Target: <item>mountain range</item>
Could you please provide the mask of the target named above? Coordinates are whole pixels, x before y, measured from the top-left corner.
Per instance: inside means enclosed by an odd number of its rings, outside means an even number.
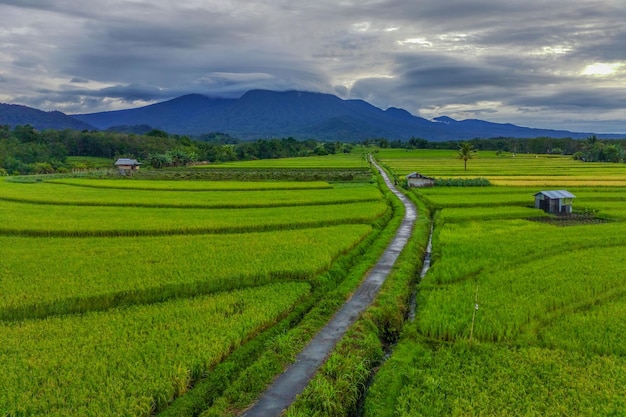
[[[559,137],[586,138],[594,133],[529,128],[508,124],[502,124],[473,119],[458,121],[445,116],[430,120],[412,115],[405,110],[393,107],[383,110],[362,100],[344,100],[331,94],[297,91],[286,91],[250,90],[238,99],[216,98],[198,94],[186,95],[170,100],[138,108],[86,114],[66,115],[60,112],[44,112],[23,106],[0,104],[0,125],[30,124],[37,128],[105,130],[110,129],[118,131],[126,129],[130,131],[140,125],[148,126],[174,134],[196,135],[213,132],[227,133],[242,140],[288,137],[351,142],[372,138],[385,138],[389,140],[407,140],[414,137],[437,141],[498,137],[529,138],[534,137]],[[604,134],[597,137],[626,137],[626,135],[612,135]]]

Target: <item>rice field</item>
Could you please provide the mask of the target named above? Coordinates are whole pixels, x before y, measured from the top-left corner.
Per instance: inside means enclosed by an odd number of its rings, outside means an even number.
[[[484,152],[468,162],[467,174],[463,170],[462,162],[442,151],[388,152],[382,149],[378,157],[397,173],[419,172],[425,175],[446,178],[477,176],[489,178],[492,187],[438,187],[411,191],[435,211],[432,266],[418,286],[416,320],[405,326],[405,334],[389,360],[381,369],[366,397],[365,416],[465,415],[496,416],[526,415],[533,416],[602,416],[626,414],[626,372],[623,312],[626,308],[626,287],[623,280],[623,267],[626,262],[625,184],[626,164],[590,164],[562,157],[498,156]],[[576,195],[572,205],[577,216],[570,222],[562,222],[534,208],[534,193],[553,189],[566,189]]]
[[[337,168],[341,169],[352,168],[363,168],[368,166],[366,158],[366,151],[360,154],[356,152],[351,153],[317,156],[311,156],[304,158],[292,157],[294,158],[266,159],[262,159],[250,161],[246,161],[226,162],[217,164],[201,165],[193,167],[197,169],[230,168],[242,168],[251,169],[256,168],[287,169],[291,168],[302,169],[328,169]]]
[[[45,206],[46,216],[42,216],[42,206],[33,204],[0,201],[0,208],[4,214],[3,222],[0,226],[0,234],[9,235],[78,237],[164,235],[214,234],[254,232],[300,228],[330,226],[342,224],[355,224],[372,223],[386,212],[388,208],[384,203],[379,201],[319,205],[312,211],[312,205],[301,205],[281,207],[246,208],[235,209],[171,208],[92,206],[73,206],[55,205]]]
[[[298,188],[301,183],[282,184],[288,188],[276,189],[233,189],[232,182],[221,186],[230,188],[207,189],[203,189],[189,190],[193,187],[198,187],[195,181],[163,181],[167,183],[182,183],[166,189],[167,184],[158,184],[152,189],[130,189],[122,187],[116,188],[111,187],[111,182],[125,185],[126,181],[111,181],[93,180],[93,186],[84,186],[85,180],[78,180],[71,184],[42,182],[32,183],[16,183],[0,180],[0,201],[22,202],[32,204],[87,206],[99,206],[165,208],[246,208],[279,207],[301,205],[315,205],[364,201],[380,201],[381,193],[375,185],[365,183],[326,185],[322,187]],[[266,184],[261,181],[256,184]]]
[[[485,177],[497,185],[532,186],[586,185],[595,186],[625,186],[626,178],[626,164],[612,163],[587,163],[573,160],[571,156],[553,155],[518,154],[514,157],[510,154],[497,155],[494,151],[479,151],[475,158],[468,160],[466,172],[462,160],[457,159],[455,150],[381,150],[376,156],[378,160],[391,167],[398,175],[405,175],[415,171],[427,176],[438,178],[459,177]]]
[[[23,317],[39,317],[54,313],[79,312],[114,307],[119,304],[158,301],[176,296],[212,293],[236,288],[262,285],[283,280],[308,280],[329,267],[335,257],[349,250],[364,238],[371,230],[370,226],[362,224],[262,233],[212,235],[99,238],[44,238],[0,237],[0,256],[3,260],[1,270],[4,278],[0,283],[0,290],[3,296],[0,302],[0,318],[16,320]],[[12,276],[24,278],[18,279],[7,279]]]
[[[207,296],[171,301],[156,305],[141,305],[78,316],[54,316],[46,319],[13,323],[0,323],[0,361],[3,365],[0,375],[0,410],[4,415],[51,416],[129,415],[148,416],[167,405],[168,401],[184,393],[193,379],[208,371],[231,351],[253,336],[308,294],[309,286],[305,283],[281,283]]]
[[[318,182],[239,182],[58,179],[28,183],[0,181],[0,294],[0,415],[57,416],[78,415],[101,416],[151,416],[167,407],[232,354],[242,349],[300,306],[323,296],[329,278],[323,275],[332,269],[333,279],[341,282],[339,271],[352,265],[344,259],[356,259],[390,217],[393,211],[377,184],[366,182],[338,183]]]

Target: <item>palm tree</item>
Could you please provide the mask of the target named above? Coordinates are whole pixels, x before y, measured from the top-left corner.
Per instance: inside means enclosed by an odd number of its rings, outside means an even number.
[[[467,169],[467,161],[472,158],[476,155],[476,151],[471,143],[466,141],[464,141],[459,144],[459,148],[457,154],[458,159],[462,159],[464,162],[464,166],[465,172]]]

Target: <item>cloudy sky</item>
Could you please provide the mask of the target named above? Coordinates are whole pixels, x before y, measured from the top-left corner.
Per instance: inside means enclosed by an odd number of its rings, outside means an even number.
[[[457,119],[474,118],[529,126],[592,132],[626,132],[626,6],[623,0],[177,0],[0,0],[0,102],[22,104],[45,110],[60,110],[68,113],[87,112],[137,107],[191,93],[237,98],[249,89],[301,90],[331,93],[344,98],[363,99],[381,108],[400,107],[425,118],[447,115]]]

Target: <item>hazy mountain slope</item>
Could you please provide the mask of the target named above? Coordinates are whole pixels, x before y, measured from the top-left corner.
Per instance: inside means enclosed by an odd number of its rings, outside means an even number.
[[[40,130],[47,129],[54,129],[61,130],[65,129],[84,130],[94,130],[94,127],[58,111],[46,112],[22,105],[6,104],[0,103],[0,125],[7,125],[13,127],[20,125],[31,125],[36,129]]]

